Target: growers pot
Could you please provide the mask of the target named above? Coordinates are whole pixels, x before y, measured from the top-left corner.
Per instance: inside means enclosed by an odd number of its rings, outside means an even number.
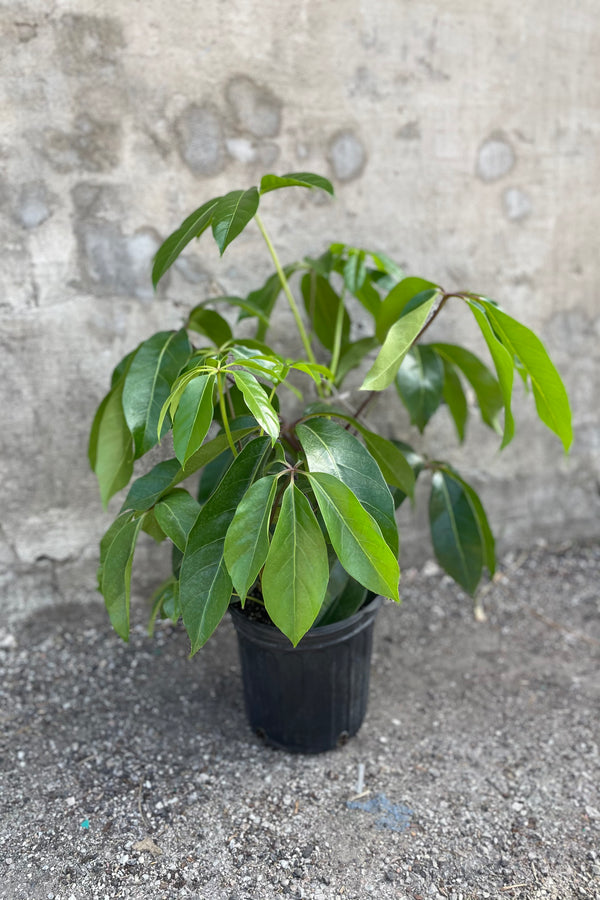
[[[270,744],[291,752],[316,753],[333,749],[358,732],[367,709],[373,629],[375,618],[382,601],[378,596],[353,616],[336,623],[310,629],[296,647],[274,626],[254,621],[238,607],[231,607],[232,618],[237,632],[247,716],[252,729]]]

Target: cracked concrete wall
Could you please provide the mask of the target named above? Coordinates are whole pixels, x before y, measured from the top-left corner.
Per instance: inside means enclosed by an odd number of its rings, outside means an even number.
[[[208,238],[186,254],[154,297],[149,280],[150,261],[161,239],[192,209],[212,195],[253,183],[263,171],[312,170],[330,174],[338,194],[333,204],[307,194],[270,195],[264,210],[284,260],[319,251],[333,238],[381,248],[415,272],[454,288],[479,288],[540,332],[564,374],[574,406],[576,442],[570,459],[519,402],[517,439],[502,455],[475,421],[465,448],[455,451],[450,422],[440,413],[427,443],[444,443],[446,451],[480,487],[502,547],[531,543],[537,536],[564,539],[600,534],[598,395],[600,316],[597,263],[600,101],[599,25],[595,0],[585,0],[568,9],[556,0],[482,5],[471,0],[418,4],[403,0],[368,0],[200,3],[184,0],[124,4],[114,0],[13,0],[0,6],[0,240],[0,360],[4,425],[1,431],[0,591],[6,614],[25,612],[42,603],[93,595],[98,538],[107,524],[85,456],[89,423],[116,361],[152,331],[178,326],[186,307],[211,294],[245,292],[267,274],[268,262],[256,233],[249,229],[220,261]],[[404,565],[420,562],[427,553],[423,513],[404,532]],[[446,340],[474,330],[462,317],[443,327]],[[151,582],[153,549],[144,546],[138,572]],[[373,422],[388,414],[381,406],[371,412]]]

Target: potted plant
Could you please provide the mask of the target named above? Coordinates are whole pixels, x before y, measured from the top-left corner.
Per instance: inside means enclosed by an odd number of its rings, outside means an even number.
[[[168,437],[174,453],[132,481],[120,512],[101,540],[99,582],[114,629],[128,640],[131,568],[139,532],[172,542],[172,572],[153,597],[151,627],[157,616],[184,621],[194,655],[213,633],[229,607],[239,636],[247,708],[252,726],[274,743],[305,752],[327,749],[360,727],[366,706],[372,625],[380,596],[399,601],[398,534],[394,510],[414,492],[416,478],[430,477],[429,514],[433,547],[438,563],[472,596],[485,570],[495,572],[494,540],[479,495],[448,462],[419,454],[397,435],[389,438],[368,428],[361,415],[381,390],[406,407],[412,423],[422,432],[439,406],[446,405],[462,443],[468,415],[465,385],[470,388],[484,423],[497,432],[503,448],[515,433],[511,402],[515,372],[532,391],[537,413],[568,450],[572,437],[568,398],[560,378],[538,337],[485,296],[470,292],[449,292],[425,278],[409,277],[385,254],[334,242],[320,256],[282,265],[257,209],[270,191],[297,187],[334,193],[329,180],[311,173],[263,176],[259,187],[233,191],[199,206],[161,246],[153,264],[154,287],[191,240],[211,228],[220,253],[252,222],[259,228],[276,270],[262,286],[243,297],[209,297],[192,309],[180,330],[160,332],[144,340],[120,362],[92,423],[88,458],[98,478],[103,503],[132,480],[135,462]],[[489,350],[492,368],[462,345],[424,341],[433,320],[459,305],[476,320]],[[267,343],[273,311],[282,298],[291,312],[303,350],[301,359]],[[251,337],[239,336],[219,310],[232,310],[255,329]],[[360,367],[365,373],[355,400],[345,389],[346,376]],[[357,312],[370,333],[357,337],[351,316]],[[291,418],[285,413],[285,393],[302,406]]]

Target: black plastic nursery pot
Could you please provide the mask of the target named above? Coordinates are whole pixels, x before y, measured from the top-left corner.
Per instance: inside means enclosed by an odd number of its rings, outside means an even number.
[[[296,753],[317,753],[333,749],[357,733],[363,722],[367,710],[372,641],[375,618],[382,601],[378,596],[354,615],[340,622],[311,629],[294,648],[286,637],[274,626],[254,621],[238,607],[230,608],[238,639],[246,712],[251,728],[271,745]]]

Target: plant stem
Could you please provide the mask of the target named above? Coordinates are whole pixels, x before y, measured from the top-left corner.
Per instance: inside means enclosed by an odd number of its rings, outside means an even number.
[[[218,371],[217,376],[217,384],[219,399],[219,403],[223,425],[227,438],[229,446],[235,458],[238,454],[232,438],[227,412],[225,398],[225,393],[223,389],[222,376]]]
[[[288,282],[275,249],[260,217],[257,212],[255,216],[255,220],[269,251],[272,258],[284,292],[293,315],[306,353],[308,358],[312,363],[317,363],[298,308],[289,286]]]
[[[343,320],[345,308],[344,303],[344,297],[345,287],[340,297],[336,319],[334,337],[334,342],[330,367],[332,373],[335,379],[335,377],[339,363],[341,347],[343,324]]]

